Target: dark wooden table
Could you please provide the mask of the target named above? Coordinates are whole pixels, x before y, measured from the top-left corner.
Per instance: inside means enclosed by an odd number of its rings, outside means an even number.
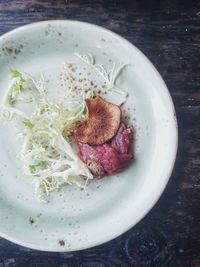
[[[83,251],[72,253],[54,253],[40,252],[18,246],[0,238],[0,267],[58,267],[113,267],[118,266],[123,267],[136,266],[163,267],[167,266],[174,267],[200,267],[200,261],[200,1],[186,0],[165,0],[161,1],[127,0],[81,0],[53,0],[49,1],[43,0],[0,0],[0,34],[25,24],[41,20],[62,19],[73,19],[91,22],[105,27],[118,33],[132,42],[147,55],[161,73],[169,88],[175,104],[179,127],[179,146],[177,159],[171,179],[162,197],[153,209],[137,226],[118,238],[101,246]]]

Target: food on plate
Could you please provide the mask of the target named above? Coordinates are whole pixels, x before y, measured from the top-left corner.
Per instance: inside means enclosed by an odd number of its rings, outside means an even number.
[[[131,153],[129,152],[130,148],[130,135],[131,131],[130,128],[126,128],[125,124],[122,122],[115,136],[110,141],[100,145],[93,146],[79,142],[77,142],[79,150],[78,154],[81,159],[86,163],[88,167],[91,171],[97,178],[101,178],[107,175],[113,175],[119,173],[122,169],[128,165],[133,157]]]
[[[128,153],[130,149],[130,134],[132,133],[131,129],[126,127],[124,123],[122,122],[115,136],[112,140],[111,142],[111,146],[121,154],[128,154]]]
[[[113,175],[119,173],[129,163],[132,158],[132,154],[130,152],[130,135],[131,131],[130,128],[126,128],[125,124],[121,120],[121,111],[119,106],[112,104],[97,96],[90,99],[86,99],[86,103],[88,111],[88,117],[84,120],[68,126],[67,130],[68,130],[74,133],[75,139],[79,149],[78,154],[80,158],[88,167],[94,176],[98,178],[102,178],[106,175]]]
[[[36,196],[43,201],[50,192],[58,190],[65,185],[75,185],[84,190],[89,181],[95,178],[101,178],[107,175],[113,175],[119,173],[130,163],[133,156],[130,150],[131,136],[131,132],[130,128],[126,126],[122,120],[122,114],[120,106],[125,102],[128,95],[120,89],[115,86],[115,81],[124,64],[118,67],[114,64],[113,68],[109,72],[100,64],[96,64],[94,58],[85,56],[81,57],[79,56],[82,60],[88,64],[104,78],[104,83],[110,92],[115,91],[122,97],[118,105],[108,102],[97,93],[102,90],[94,91],[97,86],[93,88],[84,88],[85,84],[76,84],[75,71],[78,67],[70,63],[65,63],[60,75],[63,95],[57,101],[49,95],[46,85],[47,84],[43,76],[36,78],[27,73],[12,69],[10,74],[12,79],[10,85],[0,106],[1,113],[2,117],[11,120],[15,117],[17,118],[18,136],[22,141],[21,150],[18,157],[21,161],[24,174],[28,175],[34,178]],[[78,81],[86,81],[87,79],[79,76]],[[88,80],[88,84],[94,85],[93,80]],[[66,76],[66,72],[69,72],[69,76]]]
[[[67,129],[75,134],[77,141],[91,145],[99,145],[103,144],[112,138],[116,133],[119,127],[121,116],[121,111],[119,106],[110,103],[104,100],[101,97],[97,96],[90,99],[85,99],[88,110],[88,116],[86,120],[79,122],[71,126]]]

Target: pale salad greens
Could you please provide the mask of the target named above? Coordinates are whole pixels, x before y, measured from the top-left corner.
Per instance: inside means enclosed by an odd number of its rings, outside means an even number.
[[[21,138],[23,143],[19,157],[24,168],[24,173],[34,178],[35,188],[35,193],[40,200],[45,200],[45,196],[49,195],[50,192],[57,190],[66,184],[75,184],[82,189],[86,187],[88,180],[93,179],[93,176],[87,167],[78,157],[73,146],[73,139],[70,132],[65,129],[67,125],[80,120],[86,118],[88,112],[85,99],[92,97],[93,92],[89,91],[76,94],[75,89],[75,84],[71,83],[69,88],[67,88],[67,92],[64,103],[51,100],[47,92],[45,80],[42,75],[38,80],[26,73],[23,73],[15,69],[11,69],[10,73],[12,78],[9,88],[0,107],[4,118],[11,120],[15,114],[19,117],[23,127],[17,136]],[[117,90],[121,89],[115,87],[115,81],[121,69],[125,67],[124,63],[118,67],[114,65],[112,70],[108,72],[102,65],[95,64],[94,56],[90,55],[82,55],[77,53],[76,55],[86,63],[93,67],[97,72],[101,74],[108,84],[110,89]],[[27,105],[31,108],[31,112],[25,112],[18,108],[16,104],[21,102]],[[121,90],[120,92],[126,98],[127,96],[125,92]],[[64,81],[63,74],[60,78]]]
[[[118,64],[114,63],[112,68],[109,70],[106,69],[104,65],[96,63],[95,61],[95,57],[91,54],[83,54],[76,52],[75,55],[92,68],[99,74],[100,74],[104,81],[106,82],[108,91],[110,91],[118,93],[118,94],[122,96],[119,98],[119,102],[115,104],[121,105],[125,103],[128,96],[128,93],[123,90],[117,86],[116,85],[115,83],[118,76],[122,69],[129,65],[130,64],[123,64],[125,63]]]
[[[87,115],[87,108],[85,102],[85,96],[74,98],[68,97],[68,106],[66,109],[62,103],[57,103],[49,99],[45,86],[45,82],[43,77],[38,81],[29,75],[13,69],[11,71],[12,81],[1,106],[3,113],[8,119],[12,119],[13,115],[21,116],[21,120],[24,126],[23,130],[19,135],[23,140],[22,148],[19,156],[23,164],[25,173],[35,178],[34,181],[36,185],[36,195],[41,199],[52,191],[59,189],[63,184],[75,184],[79,187],[84,189],[88,180],[93,178],[86,165],[79,159],[71,145],[70,132],[66,131],[66,125],[83,118]],[[20,100],[31,105],[33,109],[32,113],[28,115],[19,109],[15,108],[14,104]]]

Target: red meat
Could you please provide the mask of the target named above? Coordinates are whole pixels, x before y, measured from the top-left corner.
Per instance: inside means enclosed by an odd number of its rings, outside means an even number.
[[[130,133],[130,130],[126,128],[122,122],[117,133],[110,143],[106,143],[102,145],[93,146],[79,142],[77,143],[79,150],[78,154],[82,161],[86,163],[90,167],[92,161],[96,168],[90,168],[91,172],[99,178],[104,176],[104,174],[112,175],[118,173],[129,163],[132,158],[132,154],[128,153],[130,141],[129,137]]]
[[[130,141],[130,135],[131,131],[130,128],[126,128],[125,124],[123,123],[122,122],[118,130],[116,135],[114,137],[111,142],[111,146],[121,154],[127,154],[129,149]]]

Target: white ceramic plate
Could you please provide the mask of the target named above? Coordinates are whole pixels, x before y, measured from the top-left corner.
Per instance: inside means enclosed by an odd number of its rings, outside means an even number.
[[[9,85],[9,68],[15,68],[36,75],[42,73],[51,79],[48,89],[55,91],[58,86],[56,78],[64,61],[75,61],[81,64],[74,55],[75,51],[95,54],[97,61],[109,66],[113,61],[130,63],[131,65],[124,70],[117,81],[118,85],[129,92],[129,97],[125,107],[131,117],[135,130],[135,161],[130,167],[119,175],[92,182],[88,187],[86,193],[72,186],[65,187],[59,192],[52,195],[49,203],[45,204],[38,203],[34,196],[34,188],[31,178],[23,175],[20,164],[16,157],[20,147],[15,137],[16,132],[12,123],[0,123],[0,235],[5,238],[21,245],[36,249],[50,251],[70,251],[83,249],[99,245],[116,237],[123,233],[140,221],[154,205],[162,193],[170,177],[174,163],[177,149],[177,126],[174,108],[169,92],[164,82],[154,67],[149,61],[137,48],[121,37],[103,28],[91,24],[75,21],[48,21],[31,24],[14,30],[0,37],[0,99]],[[85,71],[89,71],[86,66]]]

